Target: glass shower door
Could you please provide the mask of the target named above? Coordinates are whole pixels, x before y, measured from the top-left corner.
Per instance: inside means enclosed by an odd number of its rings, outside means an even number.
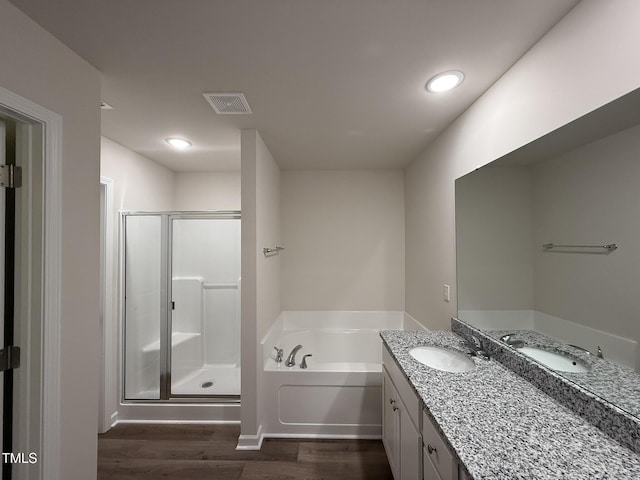
[[[231,215],[214,218],[208,218],[176,215],[171,217],[171,350],[170,355],[171,375],[170,396],[240,396],[240,215]]]
[[[161,332],[163,303],[166,290],[163,286],[162,219],[161,215],[126,215],[124,224],[125,232],[125,309],[124,338],[125,400],[152,400],[161,398],[160,386],[161,370]]]

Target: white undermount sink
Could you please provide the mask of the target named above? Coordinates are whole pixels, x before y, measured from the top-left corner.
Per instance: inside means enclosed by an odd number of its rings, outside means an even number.
[[[528,346],[524,346],[516,349],[521,353],[556,371],[583,373],[589,371],[589,366],[574,358],[568,355],[565,355],[559,352],[552,352],[540,348]]]
[[[413,348],[408,352],[413,358],[422,364],[430,367],[436,369],[449,372],[464,372],[469,371],[475,368],[475,364],[471,358],[460,352],[444,348],[433,346],[422,346]]]

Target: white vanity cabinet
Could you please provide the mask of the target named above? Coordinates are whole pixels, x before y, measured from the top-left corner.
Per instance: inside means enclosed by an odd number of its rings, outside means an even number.
[[[422,410],[423,404],[386,348],[383,349],[383,442],[390,466],[395,480],[468,480],[464,470],[458,463],[429,417]]]
[[[422,440],[419,426],[421,410],[421,402],[411,388],[397,365],[385,348],[383,354],[383,442],[392,472],[395,480],[415,480],[421,478],[421,460]]]

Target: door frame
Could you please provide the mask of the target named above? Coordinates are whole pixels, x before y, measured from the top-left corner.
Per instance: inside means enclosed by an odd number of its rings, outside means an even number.
[[[100,176],[101,197],[104,193],[103,203],[101,207],[101,325],[100,331],[102,351],[101,356],[101,376],[99,402],[98,433],[103,433],[110,429],[117,421],[119,397],[118,366],[119,357],[118,342],[118,309],[116,303],[118,271],[118,266],[115,260],[116,256],[116,249],[114,233],[114,182],[111,178]]]
[[[42,375],[39,380],[42,394],[38,399],[30,398],[29,402],[37,402],[42,418],[39,428],[38,477],[42,479],[45,471],[47,480],[59,480],[60,470],[60,381],[61,373],[60,356],[61,298],[61,274],[62,170],[63,124],[61,116],[0,86],[0,105],[43,126],[43,157],[31,158],[30,162],[40,162],[43,175],[41,193],[43,201],[41,242],[28,242],[34,254],[42,257],[43,278],[32,278],[28,289],[30,294],[34,282],[41,282],[42,292],[42,311],[39,319],[42,326],[42,337],[32,339],[28,349],[24,349],[25,353],[37,348]],[[42,245],[42,251],[36,251],[33,243]],[[29,225],[29,238],[36,234]],[[32,205],[27,205],[28,210],[33,209]]]

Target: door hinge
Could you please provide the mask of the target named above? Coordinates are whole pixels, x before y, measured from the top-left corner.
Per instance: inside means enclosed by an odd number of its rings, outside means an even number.
[[[6,165],[0,165],[0,187],[13,188],[17,188],[21,187],[22,181],[22,168],[18,166],[11,164]]]
[[[17,368],[20,366],[20,348],[16,346],[10,346],[0,350],[0,372]]]

